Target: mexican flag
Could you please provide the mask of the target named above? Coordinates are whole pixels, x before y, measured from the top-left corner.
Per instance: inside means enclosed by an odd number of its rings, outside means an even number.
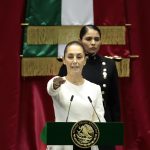
[[[46,1],[38,0],[31,0],[33,1],[28,1],[27,6],[25,22],[28,23],[33,26],[57,26],[66,25],[64,26],[73,25],[79,25],[92,24],[94,23],[93,14],[93,0],[44,0]],[[44,57],[47,56],[53,57],[62,56],[63,54],[64,44],[52,45],[47,44],[45,45],[29,45],[26,43],[24,43],[23,56],[31,57],[40,56]]]
[[[98,0],[43,0],[45,1],[39,0],[28,0],[27,3],[25,21],[24,25],[26,25],[24,29],[24,38],[22,56],[23,54],[22,63],[22,76],[39,76],[56,75],[61,65],[61,63],[56,59],[63,56],[64,48],[67,43],[72,40],[79,40],[79,32],[82,25],[90,24],[103,25],[110,25],[107,27],[101,27],[102,35],[102,44],[111,44],[116,45],[121,44],[125,45],[125,26],[116,26],[116,24],[120,23],[120,20],[124,20],[122,8],[123,4],[121,4],[121,0],[115,1],[115,8],[110,7],[110,0],[103,2],[103,6]],[[105,16],[103,11],[108,11]],[[117,14],[116,18],[112,15],[116,15]],[[112,51],[109,53],[113,55]],[[115,26],[111,26],[114,24]],[[107,49],[110,50],[110,48]]]

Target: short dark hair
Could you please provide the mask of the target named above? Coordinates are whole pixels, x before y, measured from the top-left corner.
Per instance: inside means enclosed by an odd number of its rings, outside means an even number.
[[[101,39],[101,32],[99,28],[95,25],[85,25],[81,28],[79,36],[82,41],[83,36],[88,32],[88,29],[92,29],[98,32],[100,36]]]
[[[81,46],[83,50],[83,51],[85,55],[85,49],[83,45],[80,41],[73,41],[69,42],[65,47],[64,52],[64,58],[67,51],[68,47],[75,44]]]

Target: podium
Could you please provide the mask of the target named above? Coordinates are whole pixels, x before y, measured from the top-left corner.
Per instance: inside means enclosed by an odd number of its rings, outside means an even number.
[[[47,122],[41,133],[41,138],[43,142],[44,143],[48,145],[73,145],[73,142],[71,138],[71,132],[72,126],[76,123],[72,122]],[[124,128],[123,123],[117,122],[113,122],[109,123],[96,123],[97,127],[98,126],[100,134],[99,139],[96,144],[97,145],[105,145],[110,146],[119,145],[123,145],[124,139],[124,133],[123,135]]]

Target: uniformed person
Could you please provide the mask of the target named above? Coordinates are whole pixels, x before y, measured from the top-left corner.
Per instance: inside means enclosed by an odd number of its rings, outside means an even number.
[[[85,27],[84,25],[80,31],[80,39],[84,46],[86,50],[87,57],[87,61],[86,64],[83,69],[83,73],[82,74],[84,78],[96,84],[100,85],[102,91],[103,97],[103,101],[105,112],[105,118],[107,122],[116,122],[120,121],[120,109],[118,83],[118,76],[116,66],[114,60],[100,56],[98,53],[101,43],[101,34],[100,30],[97,26],[93,25],[86,25]],[[65,76],[67,73],[66,66],[62,65],[59,72],[59,76]],[[116,149],[113,147],[100,147],[101,150],[111,150]]]

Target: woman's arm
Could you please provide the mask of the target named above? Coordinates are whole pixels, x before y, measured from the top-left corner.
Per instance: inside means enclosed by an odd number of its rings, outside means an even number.
[[[47,91],[49,95],[53,96],[57,95],[60,89],[60,86],[66,81],[61,77],[58,76],[54,77],[48,81],[47,87]]]

